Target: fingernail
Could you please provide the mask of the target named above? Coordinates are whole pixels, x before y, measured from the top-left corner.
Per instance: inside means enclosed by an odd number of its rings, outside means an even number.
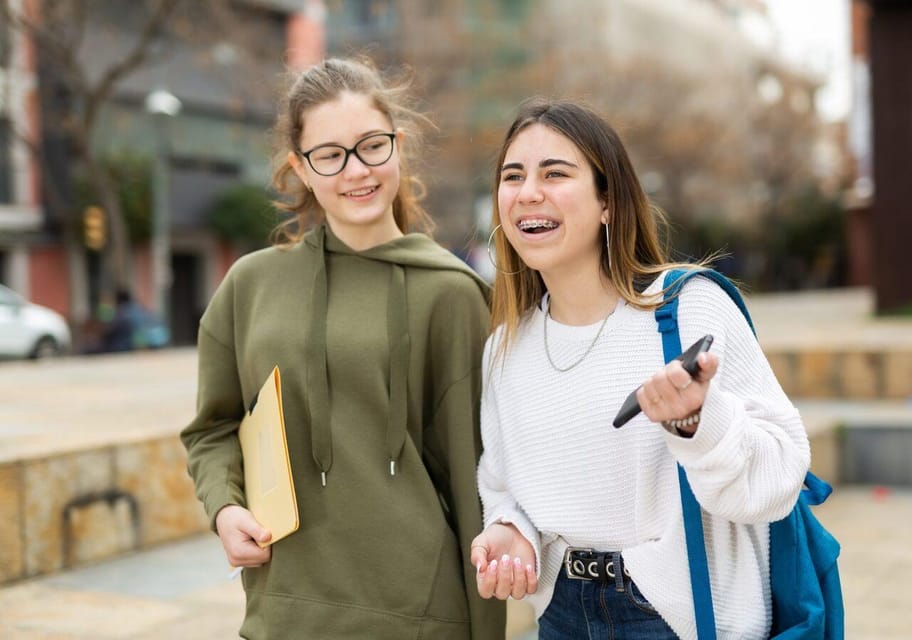
[[[503,555],[501,560],[502,564],[506,564],[509,563],[510,557],[509,559],[509,555],[505,554],[506,555]]]
[[[516,568],[521,568],[522,566],[521,560],[519,557],[515,557],[513,561]]]
[[[526,567],[527,572],[532,573],[534,573],[534,570],[531,564],[527,564]]]
[[[495,570],[497,567],[497,560],[492,560],[489,566],[489,567],[491,570]]]
[[[476,567],[477,569],[477,571],[480,575],[483,571],[483,563],[481,562],[479,562]]]

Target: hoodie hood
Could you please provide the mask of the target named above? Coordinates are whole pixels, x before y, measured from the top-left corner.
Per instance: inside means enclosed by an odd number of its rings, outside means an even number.
[[[387,319],[389,350],[389,412],[387,428],[387,451],[391,476],[396,474],[396,466],[407,437],[408,377],[410,349],[410,337],[408,327],[408,305],[405,267],[457,271],[470,276],[478,285],[486,299],[490,299],[490,289],[487,283],[462,261],[422,233],[411,233],[363,251],[357,251],[349,247],[333,234],[327,223],[321,223],[304,237],[306,250],[315,254],[315,266],[311,290],[309,332],[307,336],[306,360],[313,459],[320,471],[324,487],[332,464],[332,440],[326,350],[326,325],[328,302],[326,255],[330,253],[354,256],[387,264],[391,267],[387,308]]]

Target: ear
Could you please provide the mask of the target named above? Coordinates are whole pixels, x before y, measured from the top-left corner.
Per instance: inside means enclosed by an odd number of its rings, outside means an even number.
[[[307,171],[303,161],[297,154],[292,151],[289,151],[287,157],[288,161],[298,178],[303,182],[305,187],[309,190],[312,190],[308,180]]]
[[[395,128],[396,143],[397,147],[401,148],[404,143],[406,139],[406,132],[401,128]]]

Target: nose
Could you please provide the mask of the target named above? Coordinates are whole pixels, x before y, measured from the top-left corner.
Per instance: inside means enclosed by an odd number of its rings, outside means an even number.
[[[534,204],[543,201],[543,195],[540,184],[535,176],[530,175],[525,178],[519,192],[518,199],[520,203],[527,204]]]
[[[350,153],[343,168],[343,173],[345,177],[352,178],[362,177],[370,172],[370,167],[362,162],[360,158],[354,153]]]

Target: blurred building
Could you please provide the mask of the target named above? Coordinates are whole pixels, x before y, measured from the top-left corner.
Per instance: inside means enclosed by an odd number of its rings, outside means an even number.
[[[853,107],[849,130],[854,162],[853,185],[847,196],[853,281],[874,286],[877,312],[908,312],[912,307],[912,289],[906,275],[910,268],[909,249],[912,237],[912,183],[908,176],[908,155],[912,139],[912,72],[908,64],[912,57],[912,0],[852,0],[852,69]]]
[[[144,188],[165,193],[167,256],[152,250],[148,232],[133,239],[128,275],[141,302],[155,308],[164,281],[175,341],[192,342],[199,315],[228,266],[243,248],[220,237],[210,221],[213,203],[237,184],[263,190],[269,181],[270,128],[274,119],[277,83],[285,65],[302,67],[324,55],[368,54],[387,70],[411,66],[417,106],[439,126],[426,129],[418,171],[428,185],[427,208],[438,224],[437,239],[471,261],[483,259],[489,225],[494,153],[519,101],[536,94],[581,98],[608,115],[627,145],[649,196],[680,222],[720,218],[729,224],[758,225],[802,184],[821,180],[821,166],[838,164],[839,144],[821,144],[822,131],[813,103],[822,79],[777,57],[764,0],[577,0],[570,11],[563,0],[469,2],[464,0],[247,0],[215,5],[236,8],[243,16],[234,30],[223,29],[190,1],[148,63],[121,81],[100,114],[101,124],[92,144],[102,157],[124,166],[138,159],[166,169]],[[102,250],[80,245],[81,257],[66,249],[65,238],[74,225],[87,225],[84,178],[74,173],[72,143],[54,124],[70,99],[51,66],[20,37],[0,39],[0,79],[16,78],[16,92],[8,80],[0,85],[0,277],[39,302],[66,312],[77,324],[93,313],[103,290]],[[79,63],[96,73],[123,56],[141,27],[141,3],[95,3],[106,10],[90,20]],[[181,108],[174,116],[153,115],[145,106],[150,94],[163,91],[177,98]],[[26,145],[11,140],[2,125],[15,119],[43,150],[40,169]],[[820,148],[832,157],[822,161]]]
[[[868,24],[870,17],[870,7],[866,0],[851,0],[851,82],[852,104],[847,128],[848,140],[852,163],[850,174],[851,184],[845,195],[847,213],[849,260],[849,284],[856,286],[872,284],[871,228],[871,203],[874,195],[872,139],[871,82],[868,39]]]
[[[145,306],[159,310],[158,294],[163,290],[174,343],[194,343],[198,319],[226,269],[245,248],[219,235],[212,226],[213,204],[232,189],[244,184],[265,196],[270,177],[271,130],[284,69],[311,63],[323,57],[323,6],[321,0],[247,0],[224,6],[225,20],[217,22],[202,2],[182,2],[143,64],[117,84],[110,99],[102,104],[91,148],[114,171],[136,166],[143,174],[122,198],[144,201],[136,208],[146,219],[129,221],[132,247],[126,268],[132,288]],[[3,101],[0,116],[0,279],[40,302],[67,314],[77,329],[92,317],[105,291],[103,260],[106,240],[103,215],[94,241],[88,236],[100,203],[92,201],[84,174],[80,174],[71,131],[55,126],[74,98],[61,78],[68,70],[22,41],[21,32],[3,29],[14,39],[0,37],[0,87],[9,88],[14,101]],[[90,82],[97,82],[104,72],[125,59],[137,41],[147,19],[145,3],[94,3],[88,12],[78,61]],[[7,125],[11,119],[22,131],[42,132],[43,204],[37,157],[16,140],[10,142]],[[158,218],[167,219],[163,240],[165,261],[159,266],[152,248]],[[150,108],[149,96],[154,93],[171,97],[172,115]],[[84,244],[74,248],[66,239],[75,237]]]
[[[40,142],[40,124],[37,100],[37,76],[35,50],[30,40],[0,20],[0,280],[30,299],[38,296],[38,301],[62,309],[58,301],[41,297],[33,285],[30,269],[28,252],[23,245],[23,239],[40,233],[45,218],[41,202],[41,173],[38,159],[30,150]],[[15,10],[23,8],[25,0],[7,0]],[[43,243],[37,242],[33,245],[36,252],[44,251]]]

